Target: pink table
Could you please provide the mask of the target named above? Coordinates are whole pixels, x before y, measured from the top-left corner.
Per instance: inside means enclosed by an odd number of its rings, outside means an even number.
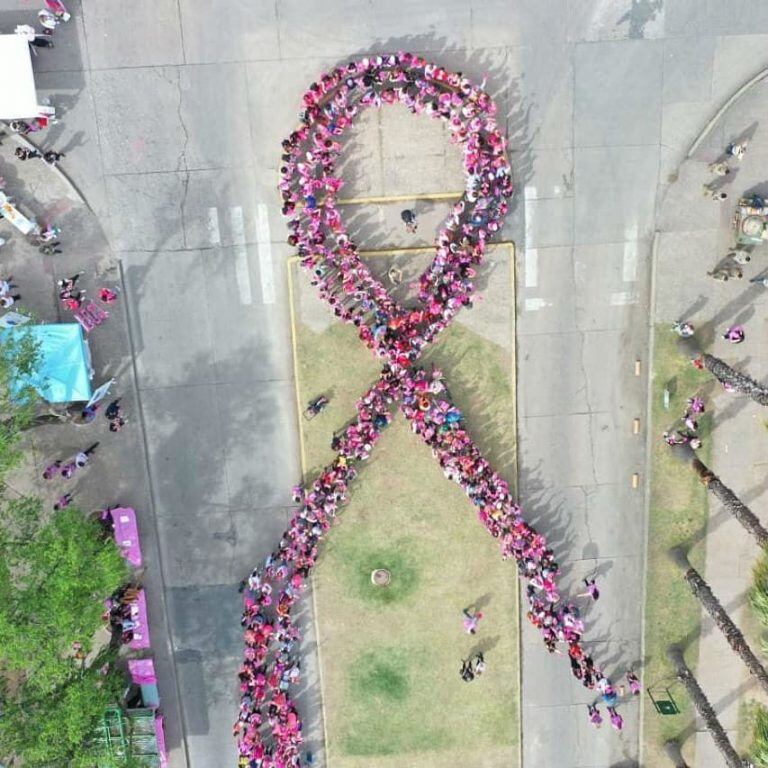
[[[110,510],[113,525],[115,542],[120,549],[124,558],[134,567],[141,567],[143,561],[140,546],[135,511],[131,508],[118,507]]]
[[[133,630],[133,638],[128,644],[130,648],[135,650],[149,648],[150,642],[146,603],[145,592],[142,588],[138,593],[138,598],[132,609],[132,614],[131,618],[136,624]]]
[[[129,507],[116,507],[108,512],[112,518],[112,527],[115,533],[115,542],[127,561],[136,568],[140,568],[142,563],[141,550],[139,543],[139,530],[136,524],[136,513]]]

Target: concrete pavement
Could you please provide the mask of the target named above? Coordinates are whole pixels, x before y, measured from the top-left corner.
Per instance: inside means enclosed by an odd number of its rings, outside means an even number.
[[[108,227],[110,242],[122,261],[153,502],[167,611],[182,708],[168,707],[172,764],[206,768],[233,763],[230,723],[236,702],[234,672],[239,654],[237,581],[270,548],[286,521],[289,489],[298,476],[283,262],[288,253],[274,187],[280,140],[295,123],[300,92],[322,69],[359,53],[408,48],[489,82],[507,125],[519,195],[504,234],[518,243],[521,501],[552,540],[572,579],[598,568],[604,596],[588,615],[596,655],[615,670],[639,659],[644,498],[629,487],[629,474],[644,469],[644,442],[631,434],[631,418],[645,414],[644,380],[634,378],[634,360],[647,346],[649,259],[658,183],[664,184],[716,103],[763,63],[768,13],[728,0],[705,7],[693,0],[654,2],[479,1],[356,3],[340,0],[315,7],[299,0],[238,2],[234,0],[136,0],[119,8],[94,0],[72,3],[73,20],[58,32],[57,47],[35,59],[41,87],[65,113],[46,140],[69,150],[66,167]],[[587,732],[582,689],[568,680],[567,669],[532,642],[527,626],[523,635],[524,765],[530,768],[631,766],[638,760],[636,711],[625,707],[626,733]],[[0,22],[6,30],[28,17],[27,3],[4,0]],[[396,161],[382,169],[395,189]]]

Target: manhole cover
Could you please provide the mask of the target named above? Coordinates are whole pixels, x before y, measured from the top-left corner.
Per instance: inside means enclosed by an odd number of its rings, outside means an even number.
[[[372,583],[376,586],[385,586],[389,584],[391,580],[391,573],[386,569],[380,568],[372,571],[371,578]]]

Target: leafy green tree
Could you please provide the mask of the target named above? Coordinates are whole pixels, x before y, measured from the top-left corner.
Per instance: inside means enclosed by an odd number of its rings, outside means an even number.
[[[0,662],[4,671],[0,723],[0,759],[14,755],[26,766],[68,766],[93,768],[104,749],[95,739],[104,710],[118,700],[123,677],[113,670],[102,676],[98,670],[107,657],[103,655],[87,667],[73,656],[72,643],[78,642],[87,654],[96,631],[102,626],[103,600],[127,578],[127,567],[112,539],[104,537],[99,525],[74,507],[63,510],[40,524],[40,503],[32,498],[6,503],[0,515],[4,525],[0,526]]]
[[[94,634],[101,624],[104,597],[110,594],[125,580],[127,573],[125,562],[111,539],[104,538],[97,522],[85,519],[80,509],[70,507],[56,514],[26,541],[0,542],[0,651],[5,667],[11,670],[26,670],[30,682],[44,689],[57,685],[66,671],[65,657],[74,642],[78,642],[87,650]]]
[[[11,469],[18,465],[22,455],[18,444],[21,433],[34,423],[36,408],[39,398],[37,392],[26,383],[36,372],[41,360],[39,345],[30,334],[17,333],[0,339],[0,480]]]
[[[70,662],[70,678],[53,693],[42,694],[23,685],[14,697],[15,701],[7,701],[3,707],[0,729],[0,753],[14,755],[29,767],[70,766],[77,768],[93,768],[104,756],[104,746],[98,741],[99,725],[105,710],[119,698],[123,676],[114,671],[101,674],[98,669],[107,657],[102,657],[88,669]]]

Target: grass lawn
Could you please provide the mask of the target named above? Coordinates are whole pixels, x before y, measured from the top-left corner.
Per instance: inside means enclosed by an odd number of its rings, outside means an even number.
[[[351,499],[325,543],[315,576],[330,768],[435,768],[450,765],[483,768],[517,766],[519,718],[517,580],[513,564],[502,562],[496,541],[482,528],[462,490],[444,478],[429,449],[411,431],[400,414],[381,439],[351,490]],[[515,481],[514,391],[511,382],[512,360],[510,351],[454,322],[424,361],[438,365],[444,372],[453,397],[464,412],[472,434],[502,475]],[[308,468],[317,469],[331,459],[330,436],[354,415],[354,402],[377,376],[381,366],[357,338],[354,329],[336,322],[319,332],[297,325],[298,375],[302,402],[321,392],[331,393],[331,404],[317,419],[302,422]],[[489,669],[484,676],[468,684],[459,679],[460,659],[483,649]],[[461,608],[479,602],[485,616],[475,637],[462,632]],[[392,572],[392,583],[384,589],[372,586],[369,573],[379,566]]]
[[[673,545],[698,540],[688,556],[696,569],[702,569],[704,560],[703,540],[708,516],[706,492],[691,469],[671,458],[669,449],[660,436],[685,409],[686,399],[712,382],[709,375],[696,370],[676,349],[677,336],[664,324],[655,329],[652,389],[652,413],[651,492],[648,540],[647,581],[645,612],[645,683],[657,697],[663,697],[663,689],[668,685],[681,711],[677,716],[661,716],[655,712],[648,696],[644,697],[644,734],[645,764],[650,766],[665,765],[667,760],[662,751],[663,742],[681,734],[693,724],[694,712],[664,655],[665,647],[671,643],[684,644],[686,662],[694,671],[698,655],[698,639],[700,620],[700,606],[690,593],[678,569],[666,558],[666,553]],[[699,430],[703,437],[702,460],[709,465],[709,442],[710,416],[699,419]],[[669,411],[663,408],[664,387],[671,389]]]

